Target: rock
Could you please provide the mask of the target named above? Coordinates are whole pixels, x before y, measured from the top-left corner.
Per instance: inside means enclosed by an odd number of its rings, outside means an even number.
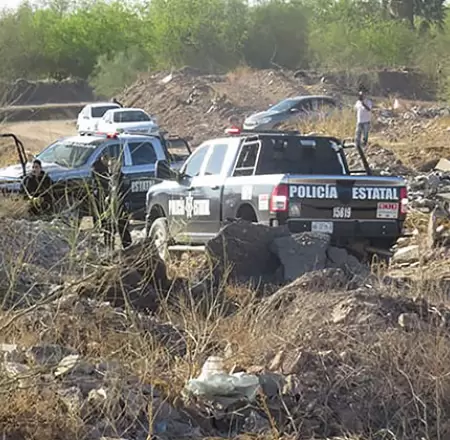
[[[250,280],[273,279],[279,264],[277,257],[271,252],[270,245],[275,238],[290,235],[287,228],[272,228],[264,225],[251,223],[244,221],[237,221],[227,225],[218,233],[216,237],[208,241],[206,245],[206,251],[213,264],[213,274],[216,281],[223,281],[225,276],[235,281],[246,282]],[[209,272],[209,267],[204,269]]]
[[[58,364],[63,358],[67,356],[77,354],[74,350],[58,345],[52,345],[37,345],[32,347],[26,351],[26,355],[29,360],[33,363],[37,365],[45,365]]]
[[[81,392],[79,388],[75,386],[58,390],[58,395],[67,408],[69,412],[73,415],[77,416],[80,414],[83,403],[83,397]]]
[[[310,271],[324,269],[326,264],[326,251],[330,241],[330,236],[325,234],[305,232],[298,234],[276,238],[271,245],[270,248],[274,254],[278,256],[284,268],[284,281],[292,281]]]
[[[17,345],[18,344],[7,344],[4,343],[0,344],[0,353],[3,357],[4,362],[21,363],[25,363],[26,359],[25,354],[21,351]]]
[[[79,355],[70,355],[63,358],[58,364],[54,373],[55,377],[58,377],[70,374],[84,375],[88,375],[94,372],[94,367],[82,360]]]
[[[418,260],[419,258],[419,246],[417,245],[411,245],[406,247],[398,249],[394,254],[392,258],[392,262],[395,263],[399,264],[404,263],[410,263]]]
[[[5,362],[1,365],[6,376],[16,384],[20,388],[26,388],[31,385],[30,368],[27,366],[19,363],[11,362]]]
[[[340,289],[346,289],[348,286],[349,278],[342,269],[327,268],[327,269],[313,271],[305,274],[297,280],[296,285],[308,292],[317,292]]]
[[[342,269],[347,273],[351,275],[368,276],[370,273],[370,269],[359,261],[357,258],[349,254],[346,249],[342,248],[332,247],[327,248],[327,254],[328,262],[327,266]]]
[[[270,399],[277,396],[280,396],[285,385],[285,378],[281,374],[271,373],[264,373],[259,375],[259,383],[265,396],[266,396]]]
[[[298,349],[289,353],[287,358],[283,363],[282,370],[283,374],[288,375],[296,375],[301,374],[303,369],[312,358],[310,353],[305,351],[302,349]]]
[[[128,303],[138,310],[141,309],[156,312],[159,302],[157,292],[141,275],[137,270],[125,268],[122,269],[112,268],[110,269],[100,269],[97,274],[96,279],[88,282],[77,287],[77,292],[80,297],[97,298],[110,302],[115,307],[123,307]]]
[[[158,291],[167,289],[170,285],[168,278],[165,264],[154,251],[150,241],[135,244],[123,251],[118,252],[111,257],[111,261],[100,262],[100,267],[92,278],[78,286],[75,291],[78,296],[84,298],[97,298],[109,302],[116,307],[123,307],[130,305],[139,310],[155,312],[159,306]]]
[[[271,362],[269,366],[269,370],[274,371],[276,371],[280,369],[284,360],[285,356],[285,352],[284,350],[280,350],[276,355]]]
[[[272,427],[268,419],[255,410],[251,410],[250,414],[246,417],[242,429],[243,432],[250,434],[260,435],[271,430]]]
[[[402,313],[398,318],[398,324],[403,328],[408,331],[417,330],[423,328],[423,323],[420,318],[416,313]]]

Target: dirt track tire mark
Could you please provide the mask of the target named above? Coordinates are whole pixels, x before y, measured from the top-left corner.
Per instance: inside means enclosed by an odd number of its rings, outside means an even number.
[[[54,120],[52,121],[38,121],[28,122],[6,123],[0,126],[0,132],[11,132],[17,135],[24,144],[26,150],[33,154],[37,153],[57,139],[64,136],[76,135],[75,121],[69,120]]]

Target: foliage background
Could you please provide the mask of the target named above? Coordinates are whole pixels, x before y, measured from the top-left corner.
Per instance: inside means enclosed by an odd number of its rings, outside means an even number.
[[[132,82],[139,72],[188,65],[212,72],[222,72],[244,65],[259,68],[279,66],[287,68],[341,70],[416,67],[439,81],[445,93],[450,75],[450,21],[444,0],[279,0],[254,1],[236,0],[145,0],[135,1],[113,0],[39,0],[35,3],[23,2],[17,10],[5,10],[0,15],[0,80],[77,77],[89,79],[99,93],[111,95]]]

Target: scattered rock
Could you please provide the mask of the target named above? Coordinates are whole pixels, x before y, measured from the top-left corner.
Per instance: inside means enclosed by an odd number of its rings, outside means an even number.
[[[392,258],[392,262],[395,263],[399,264],[404,263],[410,263],[418,260],[419,258],[419,246],[417,245],[411,245],[406,247],[398,249],[394,254]]]
[[[283,266],[284,280],[290,282],[313,270],[320,270],[325,268],[327,256],[326,252],[330,242],[330,236],[326,234],[312,233],[306,232],[304,233],[275,238],[269,247],[275,255],[277,255]]]
[[[35,365],[47,365],[58,364],[61,360],[67,356],[76,354],[75,351],[59,345],[36,345],[27,350],[26,353],[27,358]]]
[[[408,331],[417,330],[421,329],[423,327],[422,322],[419,317],[416,313],[402,313],[398,318],[398,322],[401,327]]]
[[[246,282],[250,280],[273,280],[275,272],[279,266],[279,261],[276,256],[272,253],[270,248],[272,241],[276,238],[290,235],[286,228],[272,228],[258,224],[254,224],[244,221],[237,221],[223,227],[217,236],[209,241],[206,246],[206,250],[213,264],[214,279],[223,281],[226,276],[231,280]]]

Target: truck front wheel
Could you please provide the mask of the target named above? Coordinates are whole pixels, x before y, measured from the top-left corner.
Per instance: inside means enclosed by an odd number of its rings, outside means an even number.
[[[163,261],[166,262],[169,260],[169,252],[168,248],[169,242],[169,233],[167,219],[165,218],[157,218],[151,225],[148,235],[152,242],[158,254]]]

